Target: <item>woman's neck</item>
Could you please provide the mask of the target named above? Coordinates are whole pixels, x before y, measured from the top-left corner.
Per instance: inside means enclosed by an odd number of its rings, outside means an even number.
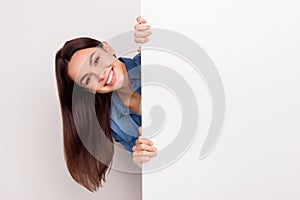
[[[123,86],[119,89],[116,91],[118,96],[122,103],[132,111],[138,114],[142,114],[140,112],[140,108],[141,96],[131,88],[129,82],[129,77],[126,68],[125,64],[123,63],[126,73],[124,73],[124,79]]]

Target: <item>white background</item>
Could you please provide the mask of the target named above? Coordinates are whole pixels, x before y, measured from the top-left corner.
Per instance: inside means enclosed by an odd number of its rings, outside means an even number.
[[[135,175],[123,173],[112,170],[107,177],[107,181],[99,191],[93,194],[77,184],[69,175],[63,157],[62,128],[58,97],[56,90],[54,71],[55,52],[69,39],[81,36],[87,36],[96,38],[100,40],[105,40],[124,31],[132,30],[135,23],[135,19],[140,13],[140,0],[120,1],[100,1],[92,0],[82,1],[76,0],[50,1],[29,0],[25,1],[20,0],[16,1],[0,1],[0,24],[1,28],[0,47],[1,62],[0,67],[0,80],[1,90],[0,111],[1,126],[0,155],[1,159],[0,172],[0,200],[7,200],[31,199],[36,200],[70,199],[75,200],[109,199],[114,200],[122,199],[141,200],[141,175]]]
[[[171,166],[158,172],[143,175],[143,199],[148,200],[158,199],[221,200],[264,200],[268,199],[277,200],[287,199],[292,200],[300,199],[300,105],[300,58],[299,54],[300,40],[300,13],[300,3],[296,0],[234,0],[224,1],[220,0],[200,1],[188,0],[184,1],[159,0],[142,1],[142,15],[148,20],[152,27],[168,29],[184,34],[199,44],[208,54],[215,64],[223,81],[226,97],[226,119],[222,136],[213,152],[205,160],[197,160],[205,137],[209,120],[205,120],[200,126],[200,133],[191,147],[181,159]],[[152,52],[144,51],[142,63],[147,64],[168,64],[173,67],[180,67],[178,63]],[[191,86],[199,90],[200,98],[204,97],[200,112],[201,118],[205,117],[210,118],[211,114],[208,108],[209,104],[205,99],[209,99],[202,82]],[[163,134],[177,134],[164,131],[152,139],[159,148],[165,148],[169,142]],[[154,90],[149,89],[142,94],[148,97],[145,101],[158,101]],[[150,110],[151,104],[144,103],[144,110]],[[145,118],[149,117],[148,113],[143,113]],[[162,104],[167,101],[164,97]],[[172,126],[165,129],[170,130]]]

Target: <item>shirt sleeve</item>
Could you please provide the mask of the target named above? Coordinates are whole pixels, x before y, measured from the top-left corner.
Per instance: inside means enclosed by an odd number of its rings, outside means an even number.
[[[124,148],[128,151],[131,152],[131,156],[133,152],[132,150],[132,146],[126,141],[117,134],[111,129],[112,133],[113,138],[114,136],[115,141],[121,143]]]
[[[138,54],[134,56],[133,60],[136,65],[141,65],[141,53],[138,53]]]

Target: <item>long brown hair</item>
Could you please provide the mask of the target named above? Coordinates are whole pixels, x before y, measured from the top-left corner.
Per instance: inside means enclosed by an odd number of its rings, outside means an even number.
[[[111,167],[114,150],[113,141],[110,128],[110,119],[111,93],[102,94],[98,93],[94,94],[75,83],[68,74],[68,63],[75,52],[82,49],[94,47],[103,48],[103,44],[99,41],[91,38],[83,37],[67,41],[61,49],[56,54],[55,67],[56,79],[62,117],[63,131],[64,155],[67,167],[70,174],[75,181],[87,189],[92,192],[96,191],[102,185],[102,181],[106,182],[106,173],[109,173]]]

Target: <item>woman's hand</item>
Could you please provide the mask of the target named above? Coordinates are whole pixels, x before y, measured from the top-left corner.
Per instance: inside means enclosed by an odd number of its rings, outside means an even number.
[[[140,16],[136,19],[138,23],[139,24],[135,24],[134,29],[136,30],[134,34],[135,38],[135,42],[139,44],[141,44],[145,43],[149,41],[149,36],[151,35],[151,31],[149,31],[151,27],[149,26],[151,25],[146,25],[147,21]],[[141,52],[141,47],[139,47],[138,52]]]
[[[139,131],[140,135],[138,139],[136,141],[136,145],[132,147],[133,153],[133,161],[137,166],[141,168],[142,167],[142,163],[145,162],[149,161],[151,157],[153,157],[157,155],[157,148],[153,146],[153,142],[146,138],[143,138],[142,135],[142,129],[143,128],[139,127]]]

